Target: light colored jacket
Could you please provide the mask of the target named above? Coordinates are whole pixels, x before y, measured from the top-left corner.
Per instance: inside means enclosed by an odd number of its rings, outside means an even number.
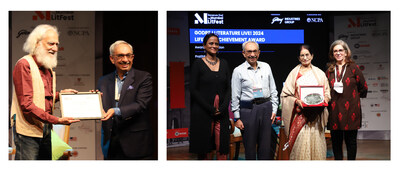
[[[18,99],[16,95],[15,89],[13,86],[13,96],[11,108],[11,122],[15,114],[16,116],[15,124],[16,128],[16,132],[19,134],[31,137],[35,137],[42,138],[43,136],[43,127],[44,123],[32,116],[24,115],[19,104]],[[28,61],[31,71],[32,82],[33,92],[33,103],[38,107],[45,110],[45,91],[43,81],[40,74],[39,69],[35,61],[31,55],[26,55],[19,60],[24,59]],[[56,94],[55,90],[56,81],[55,77],[55,73],[51,70],[53,77],[53,88],[52,86],[53,96],[57,95]],[[55,97],[53,97],[53,108],[55,101]]]

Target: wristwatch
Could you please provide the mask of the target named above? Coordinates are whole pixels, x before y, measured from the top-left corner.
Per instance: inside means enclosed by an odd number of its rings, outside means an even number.
[[[234,120],[233,118],[234,122],[236,122],[241,118],[234,118]]]

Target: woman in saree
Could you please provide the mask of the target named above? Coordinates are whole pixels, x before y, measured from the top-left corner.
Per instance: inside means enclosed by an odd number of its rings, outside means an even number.
[[[330,101],[330,88],[324,72],[317,67],[311,64],[314,54],[309,45],[302,45],[300,48],[300,54],[298,58],[301,63],[294,68],[289,74],[286,80],[281,94],[282,116],[285,127],[285,131],[286,135],[289,135],[288,140],[284,147],[284,151],[288,150],[290,155],[291,160],[326,160],[326,143],[324,133],[328,118],[328,111],[325,106],[315,107],[308,107],[303,104],[305,104],[300,98],[300,86],[323,86],[324,92],[323,103],[326,104]]]

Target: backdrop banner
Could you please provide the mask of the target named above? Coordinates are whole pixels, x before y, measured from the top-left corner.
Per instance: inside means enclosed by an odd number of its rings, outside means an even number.
[[[63,89],[70,88],[80,91],[88,91],[95,88],[95,56],[94,52],[95,40],[95,12],[73,11],[13,11],[11,14],[11,45],[12,49],[11,54],[12,58],[10,71],[11,73],[15,65],[16,61],[27,54],[22,49],[24,42],[32,30],[39,24],[47,24],[54,25],[58,28],[59,34],[59,41],[58,64],[55,70],[57,82],[56,87],[58,92]],[[96,155],[95,146],[95,121],[92,120],[88,121],[82,121],[71,125],[69,145],[77,152],[77,156],[71,157],[72,160],[95,160]],[[60,111],[59,104],[56,103],[54,115],[60,117]]]
[[[361,99],[362,113],[362,126],[361,130],[390,130],[390,13],[386,13],[382,14],[377,14],[342,16],[334,16],[334,39],[341,39],[347,42],[352,52],[352,57],[363,73],[368,85],[368,91],[367,98]]]

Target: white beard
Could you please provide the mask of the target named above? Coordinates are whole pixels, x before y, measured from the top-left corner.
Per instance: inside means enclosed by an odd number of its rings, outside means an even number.
[[[53,54],[50,53],[50,49],[49,51],[44,48],[41,42],[38,47],[36,49],[34,53],[36,56],[36,58],[37,62],[47,69],[52,69],[56,67],[57,65],[57,52],[56,52]]]

